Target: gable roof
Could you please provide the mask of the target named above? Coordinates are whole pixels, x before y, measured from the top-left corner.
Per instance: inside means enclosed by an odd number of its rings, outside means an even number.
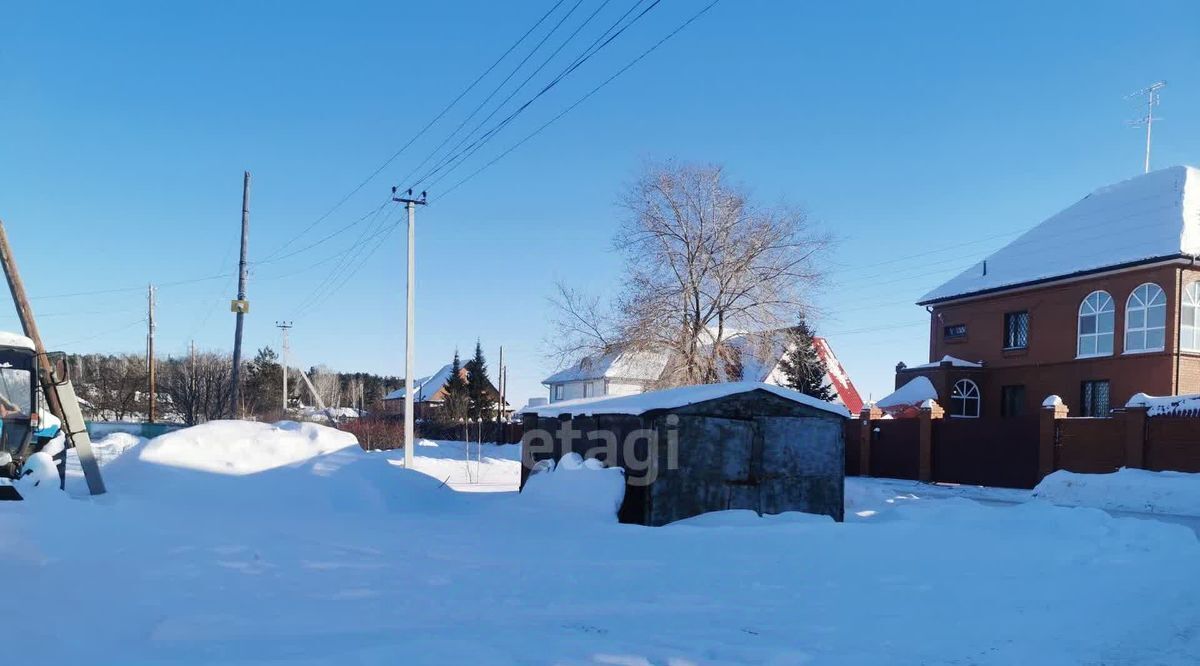
[[[582,381],[605,378],[614,379],[625,379],[652,382],[658,380],[662,374],[668,361],[668,353],[643,352],[615,352],[595,357],[586,357],[575,364],[551,375],[541,382],[546,385],[576,381]]]
[[[414,380],[414,402],[425,402],[431,400],[435,394],[443,388],[451,375],[452,364],[447,364],[432,375]],[[383,400],[403,399],[405,395],[406,389],[402,387],[387,394]]]
[[[863,404],[861,397],[856,388],[824,337],[814,336],[813,341],[818,355],[825,364],[827,372],[826,377],[841,403],[853,414],[861,412]]]
[[[638,415],[658,409],[670,409],[756,390],[764,390],[783,398],[848,418],[849,412],[842,406],[820,400],[793,390],[769,384],[753,382],[729,382],[723,383],[688,386],[623,396],[591,398],[563,401],[528,409],[542,417],[554,417],[564,414],[580,415],[613,414]]]
[[[918,303],[922,305],[977,293],[994,291],[1042,281],[1171,258],[1200,255],[1200,169],[1187,166],[1173,166],[1096,190],[1080,201],[1042,222],[975,265],[924,295]]]

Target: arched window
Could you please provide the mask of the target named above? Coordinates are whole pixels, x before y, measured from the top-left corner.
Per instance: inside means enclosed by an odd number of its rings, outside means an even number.
[[[1113,351],[1114,323],[1115,306],[1110,295],[1104,291],[1095,291],[1088,295],[1081,303],[1078,314],[1078,327],[1077,356],[1081,358],[1086,357],[1111,355]]]
[[[1180,348],[1187,351],[1200,351],[1200,282],[1193,282],[1184,289],[1182,298],[1181,307]]]
[[[1165,348],[1166,301],[1165,293],[1157,284],[1146,283],[1137,287],[1128,297],[1126,309],[1125,352],[1137,352],[1160,351]]]
[[[952,416],[956,417],[977,418],[980,414],[980,393],[976,384],[972,380],[962,379],[954,384],[950,402]]]

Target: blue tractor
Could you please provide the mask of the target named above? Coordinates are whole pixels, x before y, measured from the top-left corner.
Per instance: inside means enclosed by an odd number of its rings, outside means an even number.
[[[59,469],[60,485],[65,474],[65,445],[50,446],[61,435],[61,422],[44,407],[36,354],[33,342],[24,336],[0,332],[0,478],[16,479],[24,472],[26,463],[32,455],[44,449],[52,450]],[[20,499],[11,485],[0,485],[0,499]]]

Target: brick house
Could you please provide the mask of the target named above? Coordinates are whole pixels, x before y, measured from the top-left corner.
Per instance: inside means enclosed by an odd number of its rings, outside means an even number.
[[[899,417],[917,401],[932,398],[944,407],[949,418],[995,418],[1033,414],[1048,395],[1060,395],[1076,416],[1104,416],[1139,392],[1158,396],[1200,392],[1200,184],[1200,169],[1178,165],[1100,189],[1036,226],[974,266],[929,292],[918,302],[930,313],[930,363],[911,367],[897,365],[896,392],[878,403]]]

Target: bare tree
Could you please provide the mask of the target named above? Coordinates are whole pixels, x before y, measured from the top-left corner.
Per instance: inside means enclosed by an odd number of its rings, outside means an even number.
[[[160,388],[170,400],[176,414],[189,425],[227,417],[232,396],[231,379],[232,357],[228,354],[207,352],[194,354],[194,358],[170,359],[161,370]]]
[[[341,405],[342,393],[341,381],[338,374],[328,366],[320,365],[311,369],[310,379],[316,392],[327,407],[337,407]]]
[[[554,302],[558,310],[557,351],[562,359],[591,352],[617,350],[667,352],[670,359],[660,382],[669,386],[720,381],[727,365],[740,363],[747,348],[728,344],[731,336],[750,331],[761,332],[785,327],[797,313],[810,309],[806,293],[821,280],[817,260],[830,243],[828,236],[813,229],[803,213],[790,207],[760,207],[753,202],[744,188],[728,183],[721,166],[662,163],[650,164],[620,201],[626,215],[614,242],[625,262],[622,291],[608,308],[563,286]]]

